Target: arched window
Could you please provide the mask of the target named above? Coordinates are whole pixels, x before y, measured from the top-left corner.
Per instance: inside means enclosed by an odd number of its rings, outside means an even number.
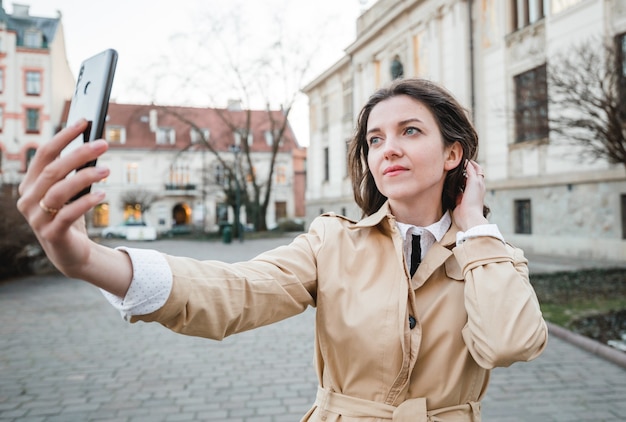
[[[103,203],[98,205],[94,208],[93,215],[93,227],[107,227],[109,224],[109,203]]]

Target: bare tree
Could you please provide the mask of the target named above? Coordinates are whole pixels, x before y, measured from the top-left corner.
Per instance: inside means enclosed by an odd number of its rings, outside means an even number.
[[[127,190],[121,195],[122,207],[130,206],[134,207],[139,210],[142,220],[144,213],[148,211],[151,208],[152,204],[158,200],[158,196],[156,193],[143,189]]]
[[[223,189],[229,206],[233,207],[236,220],[239,216],[238,204],[245,206],[247,221],[253,223],[257,231],[267,231],[266,218],[272,192],[276,160],[283,144],[290,133],[289,117],[295,102],[301,94],[300,90],[311,70],[311,61],[315,56],[317,43],[309,40],[294,40],[279,16],[275,18],[270,32],[274,38],[259,45],[258,34],[246,32],[247,26],[241,13],[232,9],[224,15],[214,10],[211,15],[203,16],[201,28],[203,32],[180,34],[173,40],[175,56],[162,59],[162,63],[185,63],[184,74],[161,67],[162,78],[177,76],[176,84],[180,91],[193,91],[196,97],[200,92],[219,114],[230,133],[221,135],[233,138],[234,133],[240,140],[235,158],[231,160],[233,148],[228,152],[214,146],[222,142],[211,132],[211,139],[204,139],[201,128],[203,124],[170,109],[172,114],[195,129],[201,136],[201,144],[216,157],[223,167],[229,178]],[[252,113],[264,109],[269,127],[271,146],[267,161],[267,171],[261,174],[256,166],[254,152],[246,141],[254,131]],[[239,110],[216,107],[234,98],[239,105]],[[254,45],[254,53],[244,47]],[[240,228],[237,220],[235,231]]]
[[[17,196],[15,186],[6,184],[0,184],[0,280],[14,276],[28,274],[38,270],[51,270],[55,268],[49,263],[32,230],[24,218],[18,211],[16,206]]]
[[[600,159],[605,159],[612,163],[620,163],[626,167],[626,101],[624,58],[615,39],[603,40],[596,38],[590,38],[551,58],[548,67],[549,104],[550,110],[549,117],[550,131],[569,144],[581,147],[582,158],[592,161]]]

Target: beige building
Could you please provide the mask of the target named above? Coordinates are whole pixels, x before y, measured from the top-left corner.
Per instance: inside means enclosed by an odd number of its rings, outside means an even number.
[[[155,227],[158,232],[202,230],[208,232],[218,231],[221,224],[235,222],[233,208],[228,206],[224,188],[229,179],[227,167],[235,168],[235,147],[242,151],[247,143],[254,174],[263,196],[267,183],[274,141],[285,118],[282,111],[244,110],[237,106],[223,109],[176,106],[125,104],[111,102],[108,109],[104,136],[109,143],[109,150],[99,159],[98,163],[111,169],[110,177],[92,187],[106,193],[106,201],[97,206],[86,221],[91,234],[98,234],[103,228],[141,220]],[[265,221],[269,229],[276,227],[281,219],[291,219],[303,216],[304,187],[302,170],[306,159],[306,149],[300,148],[288,123],[276,152],[271,192]],[[241,207],[241,222],[251,228],[253,222],[246,219],[246,208]],[[247,166],[243,151],[237,154],[241,166]],[[148,210],[142,210],[141,202],[149,205]],[[204,140],[210,144],[210,148],[205,147]]]
[[[64,36],[61,17],[52,18],[31,16],[28,6],[13,4],[13,14],[7,14],[0,0],[0,184],[15,185],[20,182],[31,158],[39,145],[49,140],[57,129],[66,99],[71,95],[74,85],[74,78],[67,62]]]
[[[563,147],[548,130],[548,108],[546,69],[555,54],[573,48],[574,44],[591,37],[603,37],[616,43],[626,55],[626,2],[622,0],[380,0],[358,18],[356,40],[345,48],[345,56],[304,88],[310,103],[311,139],[308,153],[307,222],[323,211],[334,211],[358,220],[360,213],[353,201],[347,169],[347,144],[352,134],[357,113],[373,91],[389,82],[401,64],[404,77],[420,76],[442,83],[470,110],[480,136],[479,161],[487,175],[487,202],[492,210],[491,220],[497,224],[508,240],[529,251],[555,255],[580,256],[621,261],[626,260],[626,173],[623,166],[602,160],[591,163],[580,160],[580,151],[571,146]]]

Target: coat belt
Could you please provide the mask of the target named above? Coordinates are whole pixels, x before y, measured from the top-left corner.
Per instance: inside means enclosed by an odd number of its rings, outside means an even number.
[[[397,407],[382,403],[340,394],[318,386],[315,404],[321,413],[328,412],[350,417],[370,417],[390,420],[394,422],[437,422],[441,421],[468,422],[480,422],[480,402],[470,402],[466,404],[428,410],[426,404],[426,398],[415,398],[406,400]]]

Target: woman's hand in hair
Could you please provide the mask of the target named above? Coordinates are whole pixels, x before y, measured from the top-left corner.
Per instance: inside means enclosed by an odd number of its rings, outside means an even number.
[[[472,227],[484,224],[488,224],[488,221],[483,214],[485,192],[486,194],[484,170],[474,161],[468,161],[465,166],[466,183],[463,192],[459,193],[457,200],[457,204],[453,212],[453,217],[456,224],[462,231],[466,231]]]

